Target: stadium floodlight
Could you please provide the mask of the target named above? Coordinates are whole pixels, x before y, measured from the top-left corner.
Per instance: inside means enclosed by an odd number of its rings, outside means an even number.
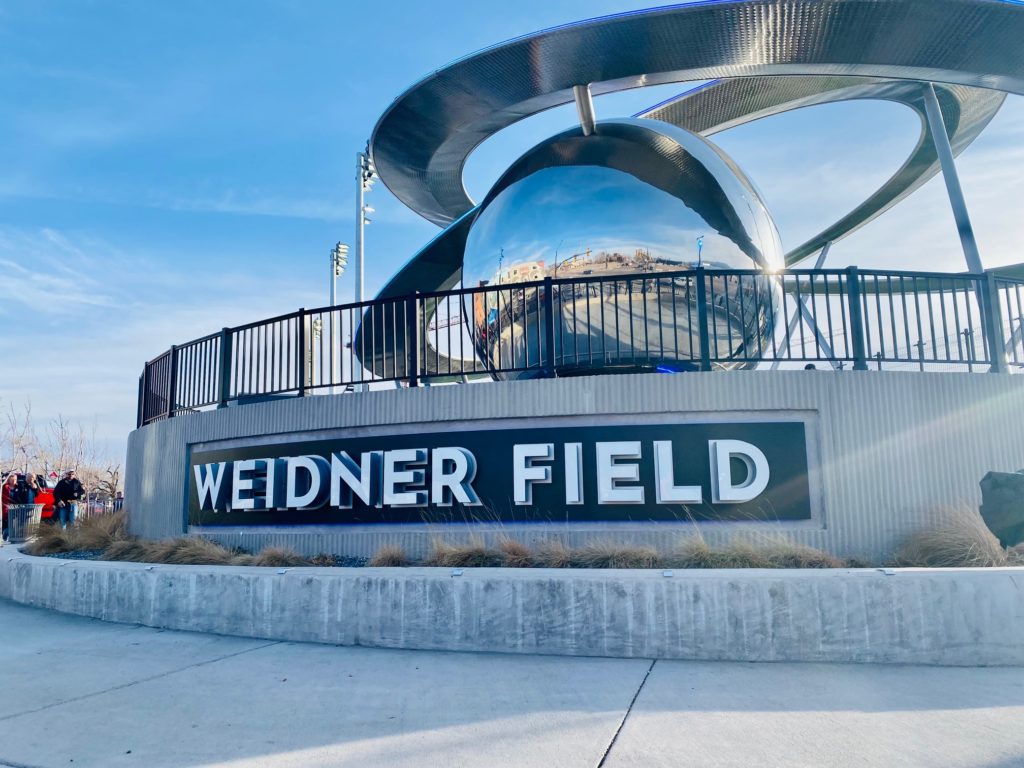
[[[337,293],[336,284],[337,278],[342,275],[347,265],[349,248],[345,243],[338,242],[331,252],[331,272],[330,303],[332,307],[337,304]]]

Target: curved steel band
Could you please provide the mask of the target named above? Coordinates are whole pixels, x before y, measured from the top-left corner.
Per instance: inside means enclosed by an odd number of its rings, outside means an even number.
[[[826,243],[837,241],[876,218],[935,176],[940,169],[932,137],[925,124],[923,89],[929,86],[921,82],[843,77],[778,77],[772,76],[717,81],[685,93],[636,116],[668,122],[706,136],[794,109],[849,100],[887,100],[912,108],[923,122],[916,146],[896,173],[854,210],[785,255],[787,265],[793,265],[822,249]],[[461,267],[462,247],[476,208],[471,208],[456,227],[448,227],[393,277],[380,296],[397,296],[419,291],[447,290],[458,282]],[[964,86],[935,86],[952,149],[958,156],[984,129],[1006,99],[1002,92]]]
[[[571,102],[574,85],[590,84],[595,96],[636,87],[686,81],[772,75],[854,76],[944,83],[1024,93],[1024,8],[1007,0],[738,0],[677,6],[618,15],[552,29],[507,42],[456,62],[430,75],[397,99],[379,120],[371,140],[371,151],[382,180],[402,202],[443,227],[473,208],[462,182],[462,168],[470,152],[493,133],[537,112]],[[965,29],[980,45],[963,46]]]
[[[787,253],[786,265],[793,265],[821,250],[827,243],[839,240],[880,215],[920,187],[941,170],[931,132],[927,129],[923,91],[929,84],[911,81],[840,77],[753,77],[716,82],[689,92],[637,115],[670,123],[706,136],[757,120],[800,108],[849,100],[887,100],[914,109],[921,121],[921,131],[916,146],[896,173],[855,209],[821,232]],[[985,89],[937,84],[935,88],[954,154],[959,154],[980,134],[998,111],[1005,99],[1005,93]]]
[[[953,151],[958,154],[977,137],[1001,106],[1007,92],[1024,93],[1024,9],[1009,0],[724,0],[623,14],[547,30],[489,48],[435,72],[400,96],[375,126],[369,147],[381,179],[403,203],[445,229],[398,273],[380,293],[380,297],[447,289],[459,282],[465,240],[476,210],[461,181],[466,159],[480,143],[514,122],[573,100],[573,86],[589,83],[593,95],[689,80],[718,79],[637,115],[669,122],[705,135],[796,108],[854,99],[883,99],[909,106],[924,120],[923,88],[934,82]],[[930,132],[923,127],[917,144],[905,163],[885,184],[847,215],[785,256],[790,266],[859,228],[910,194],[940,170]],[[983,44],[964,47],[964,29]]]

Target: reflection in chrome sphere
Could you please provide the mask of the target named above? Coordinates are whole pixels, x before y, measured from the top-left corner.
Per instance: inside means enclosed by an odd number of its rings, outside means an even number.
[[[695,282],[691,277],[658,277],[661,272],[707,267],[708,322],[713,334],[712,358],[752,358],[775,327],[771,308],[780,306],[777,282],[771,277],[713,276],[714,270],[759,269],[769,273],[783,267],[783,252],[775,225],[752,184],[726,155],[705,139],[670,124],[636,118],[598,123],[595,133],[585,138],[579,128],[560,134],[531,149],[504,174],[485,199],[469,233],[463,261],[464,288],[509,286],[509,290],[481,292],[467,299],[467,313],[473,320],[478,355],[493,368],[527,367],[547,358],[546,343],[540,322],[544,288],[514,285],[550,278],[592,279],[588,284],[553,287],[555,361],[560,371],[631,370],[666,366],[673,370],[694,369],[699,358]]]

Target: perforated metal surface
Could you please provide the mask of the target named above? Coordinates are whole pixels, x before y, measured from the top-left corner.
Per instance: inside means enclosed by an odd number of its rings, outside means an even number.
[[[1007,0],[744,0],[692,4],[617,15],[543,31],[492,47],[435,72],[400,96],[382,116],[371,138],[371,152],[383,182],[407,205],[438,225],[446,225],[473,207],[462,183],[462,166],[471,150],[496,131],[541,110],[571,102],[573,85],[590,83],[595,95],[643,86],[695,80],[776,75],[852,76],[919,80],[1024,93],[1024,6]]]

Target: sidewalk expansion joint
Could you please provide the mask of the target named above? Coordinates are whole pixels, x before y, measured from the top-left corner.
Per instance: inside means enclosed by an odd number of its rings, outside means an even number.
[[[48,710],[54,708],[92,698],[115,691],[123,690],[140,684],[149,682],[190,670],[281,644],[282,641],[272,641],[250,648],[216,657],[140,679],[128,682],[105,689],[85,694],[49,704],[34,709],[0,717],[0,723]],[[21,768],[21,766],[5,763],[0,759],[0,768],[10,767]]]
[[[616,729],[596,768],[603,768],[626,722],[629,717],[636,702],[657,662],[658,659],[652,660],[645,674],[633,696],[628,707]]]

